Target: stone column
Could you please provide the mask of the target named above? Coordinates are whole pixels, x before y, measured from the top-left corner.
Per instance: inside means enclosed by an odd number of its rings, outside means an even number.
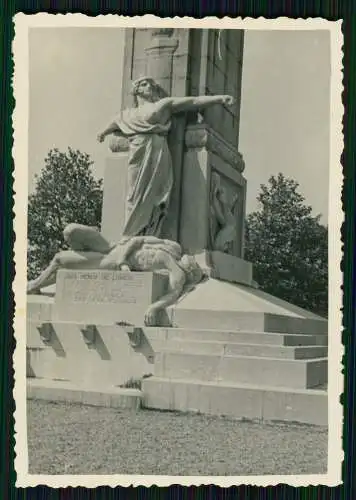
[[[171,95],[172,87],[173,65],[173,55],[179,44],[178,38],[174,37],[174,28],[157,28],[151,30],[151,37],[150,44],[145,48],[146,58],[146,75],[151,77],[165,90],[168,95]]]
[[[201,264],[214,276],[226,280],[248,284],[252,283],[252,265],[243,260],[244,246],[244,229],[246,190],[246,181],[243,176],[244,164],[242,157],[238,150],[238,140],[242,67],[243,30],[195,30],[191,49],[190,94],[197,95],[229,94],[235,98],[235,104],[232,109],[221,106],[212,106],[201,114],[201,123],[189,124],[186,129],[185,138],[185,153],[183,162],[181,212],[179,231],[179,239],[185,251],[196,255]]]

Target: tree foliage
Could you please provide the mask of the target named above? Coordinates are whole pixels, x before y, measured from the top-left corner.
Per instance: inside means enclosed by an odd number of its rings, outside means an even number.
[[[102,200],[102,180],[95,180],[91,168],[93,163],[88,154],[70,148],[64,153],[56,149],[50,150],[45,160],[45,164],[40,176],[36,176],[36,185],[34,193],[30,194],[28,208],[28,277],[31,279],[46,267],[57,251],[61,248],[66,248],[62,233],[65,226],[69,223],[73,222],[100,227]]]
[[[304,197],[298,192],[299,184],[293,180],[286,178],[280,173],[277,177],[273,176],[268,180],[268,185],[261,185],[261,191],[257,199],[260,205],[259,210],[247,216],[245,258],[254,263],[254,278],[263,290],[303,308],[327,316],[328,292],[328,229],[320,223],[320,216],[312,216],[312,208],[306,205]]]

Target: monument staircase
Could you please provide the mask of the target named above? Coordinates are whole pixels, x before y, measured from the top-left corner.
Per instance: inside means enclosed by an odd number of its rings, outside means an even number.
[[[327,380],[327,321],[321,318],[251,287],[223,282],[212,278],[198,286],[177,304],[169,309],[161,327],[144,327],[143,317],[146,307],[162,289],[163,277],[152,273],[62,271],[58,274],[56,295],[29,296],[27,315],[27,362],[28,398],[63,401],[122,408],[146,408],[181,411],[189,411],[240,418],[297,422],[327,426],[328,415]],[[96,287],[88,286],[88,279]]]

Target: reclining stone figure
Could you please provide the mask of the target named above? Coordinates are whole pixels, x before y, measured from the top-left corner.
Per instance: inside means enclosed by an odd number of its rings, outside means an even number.
[[[186,293],[203,279],[204,273],[193,256],[183,254],[181,247],[177,242],[158,238],[154,236],[136,236],[128,238],[123,238],[118,244],[110,244],[95,228],[73,223],[66,226],[64,230],[64,238],[71,250],[62,250],[56,254],[46,269],[35,279],[29,282],[27,288],[27,294],[36,294],[41,293],[41,289],[55,283],[58,269],[91,269],[137,271],[152,271],[163,270],[167,271],[169,284],[167,293],[148,307],[145,316],[145,325],[150,326],[156,326],[158,321],[158,313],[170,305],[174,304],[182,294]]]

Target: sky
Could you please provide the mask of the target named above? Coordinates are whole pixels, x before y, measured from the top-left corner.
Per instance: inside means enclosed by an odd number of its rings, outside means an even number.
[[[302,193],[315,214],[322,214],[322,220],[326,222],[328,214],[330,63],[330,44],[328,31],[289,31],[247,31],[245,37],[239,146],[246,163],[244,175],[247,180],[247,213],[257,209],[257,197],[261,183],[266,183],[271,175],[281,172],[298,181]],[[110,154],[107,145],[99,144],[95,138],[120,109],[124,42],[122,28],[31,28],[29,38],[30,89],[29,100],[29,192],[34,190],[34,174],[39,174],[49,150],[54,147],[65,151],[68,146],[89,153],[94,162],[94,174],[99,177],[104,175],[105,160]]]

